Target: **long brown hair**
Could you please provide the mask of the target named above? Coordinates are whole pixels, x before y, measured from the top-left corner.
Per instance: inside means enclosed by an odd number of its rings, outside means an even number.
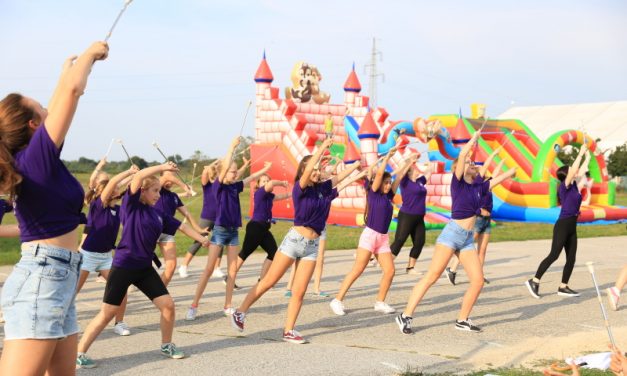
[[[308,155],[304,157],[303,157],[298,166],[296,175],[295,176],[295,184],[298,183],[303,174],[307,164],[311,158],[312,156],[313,155]]]
[[[23,96],[17,93],[13,93],[6,96],[0,103],[0,192],[8,193],[12,199],[16,195],[17,186],[22,182],[22,176],[16,171],[14,163],[14,154],[26,147],[30,141],[32,134],[29,130],[28,123],[32,120],[38,123],[42,120],[34,110],[26,105]]]

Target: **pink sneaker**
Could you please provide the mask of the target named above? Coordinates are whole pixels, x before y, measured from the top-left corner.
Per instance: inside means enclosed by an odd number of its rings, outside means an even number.
[[[283,340],[287,342],[298,344],[302,344],[307,343],[307,339],[306,341],[296,330],[291,330],[283,334]]]
[[[610,287],[612,288],[607,288],[606,291],[608,299],[609,304],[612,310],[617,311],[619,307],[620,291],[615,287]]]
[[[245,313],[235,310],[230,317],[230,319],[232,327],[241,332],[243,332],[244,329]]]

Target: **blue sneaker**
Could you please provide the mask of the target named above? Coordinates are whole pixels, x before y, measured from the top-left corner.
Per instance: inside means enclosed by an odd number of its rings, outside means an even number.
[[[284,295],[284,296],[288,298],[292,297],[292,293],[291,290],[287,290]]]
[[[185,357],[185,354],[181,351],[177,349],[174,343],[169,343],[161,346],[161,354],[168,357],[172,359],[181,359]]]
[[[79,369],[83,368],[86,369],[90,369],[96,367],[96,365],[94,361],[85,354],[82,354],[77,356],[76,361],[76,368]]]

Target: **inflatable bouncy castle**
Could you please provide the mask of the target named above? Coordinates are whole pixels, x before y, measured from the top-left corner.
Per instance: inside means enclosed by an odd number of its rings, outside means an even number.
[[[291,192],[298,163],[303,157],[313,153],[330,129],[334,142],[331,152],[341,169],[346,165],[360,160],[362,168],[370,166],[396,145],[400,150],[390,159],[389,172],[399,167],[410,154],[418,151],[411,145],[422,143],[428,146],[429,163],[434,171],[428,184],[427,211],[425,218],[427,228],[442,228],[450,218],[450,165],[457,156],[461,147],[483,123],[483,119],[470,119],[455,115],[435,115],[426,119],[418,118],[412,121],[394,121],[383,107],[370,108],[368,97],[360,94],[361,86],[353,65],[343,86],[344,94],[343,102],[332,105],[330,96],[321,90],[322,75],[316,66],[305,62],[297,62],[290,75],[291,86],[284,89],[285,99],[280,98],[280,88],[272,86],[274,77],[264,54],[254,77],[256,87],[255,116],[255,141],[250,150],[253,171],[259,170],[265,161],[272,161],[272,166],[269,172],[273,179],[287,180],[291,185],[286,189]],[[480,163],[496,148],[504,146],[488,170],[492,170],[501,159],[505,159],[505,168],[519,167],[515,176],[494,190],[494,219],[541,222],[554,222],[558,215],[556,169],[562,165],[556,156],[557,150],[565,145],[586,143],[593,154],[589,168],[593,181],[590,206],[583,207],[579,221],[615,221],[627,218],[627,208],[613,206],[615,187],[608,179],[603,157],[598,152],[593,138],[575,130],[561,131],[542,143],[522,122],[515,120],[488,120],[474,154],[475,162]],[[366,200],[363,183],[357,182],[340,192],[340,196],[333,201],[328,223],[353,226],[362,224]],[[273,217],[280,219],[292,219],[294,214],[290,199],[274,202]],[[401,205],[399,193],[395,201],[397,208]],[[423,169],[425,165],[417,165],[412,168]],[[283,188],[275,188],[279,194]],[[393,220],[391,230],[396,227]]]

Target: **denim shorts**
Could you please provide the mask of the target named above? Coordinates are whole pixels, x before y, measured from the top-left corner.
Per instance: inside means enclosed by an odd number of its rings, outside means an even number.
[[[222,246],[239,246],[238,227],[224,227],[215,225],[213,230],[211,238],[211,243],[215,245]]]
[[[456,252],[459,251],[464,251],[475,250],[474,240],[474,232],[466,230],[457,224],[454,220],[450,220],[436,240],[436,244],[440,244],[452,249]]]
[[[307,239],[296,231],[294,228],[291,228],[283,240],[279,248],[283,254],[293,259],[310,260],[316,261],[319,245],[319,238],[313,239]]]
[[[39,244],[22,244],[21,260],[16,265],[3,286],[1,303],[5,321],[4,328],[5,340],[26,339],[60,339],[75,334],[79,332],[75,304],[75,294],[82,256],[80,253],[57,247]]]
[[[87,251],[81,248],[80,251],[83,256],[82,261],[81,270],[89,272],[97,272],[103,270],[110,270],[112,265],[112,251],[106,252],[95,252]]]
[[[474,228],[474,232],[478,234],[490,234],[491,232],[491,217],[489,216],[476,216],[476,220]]]
[[[175,243],[175,236],[163,233],[159,236],[158,243]]]

